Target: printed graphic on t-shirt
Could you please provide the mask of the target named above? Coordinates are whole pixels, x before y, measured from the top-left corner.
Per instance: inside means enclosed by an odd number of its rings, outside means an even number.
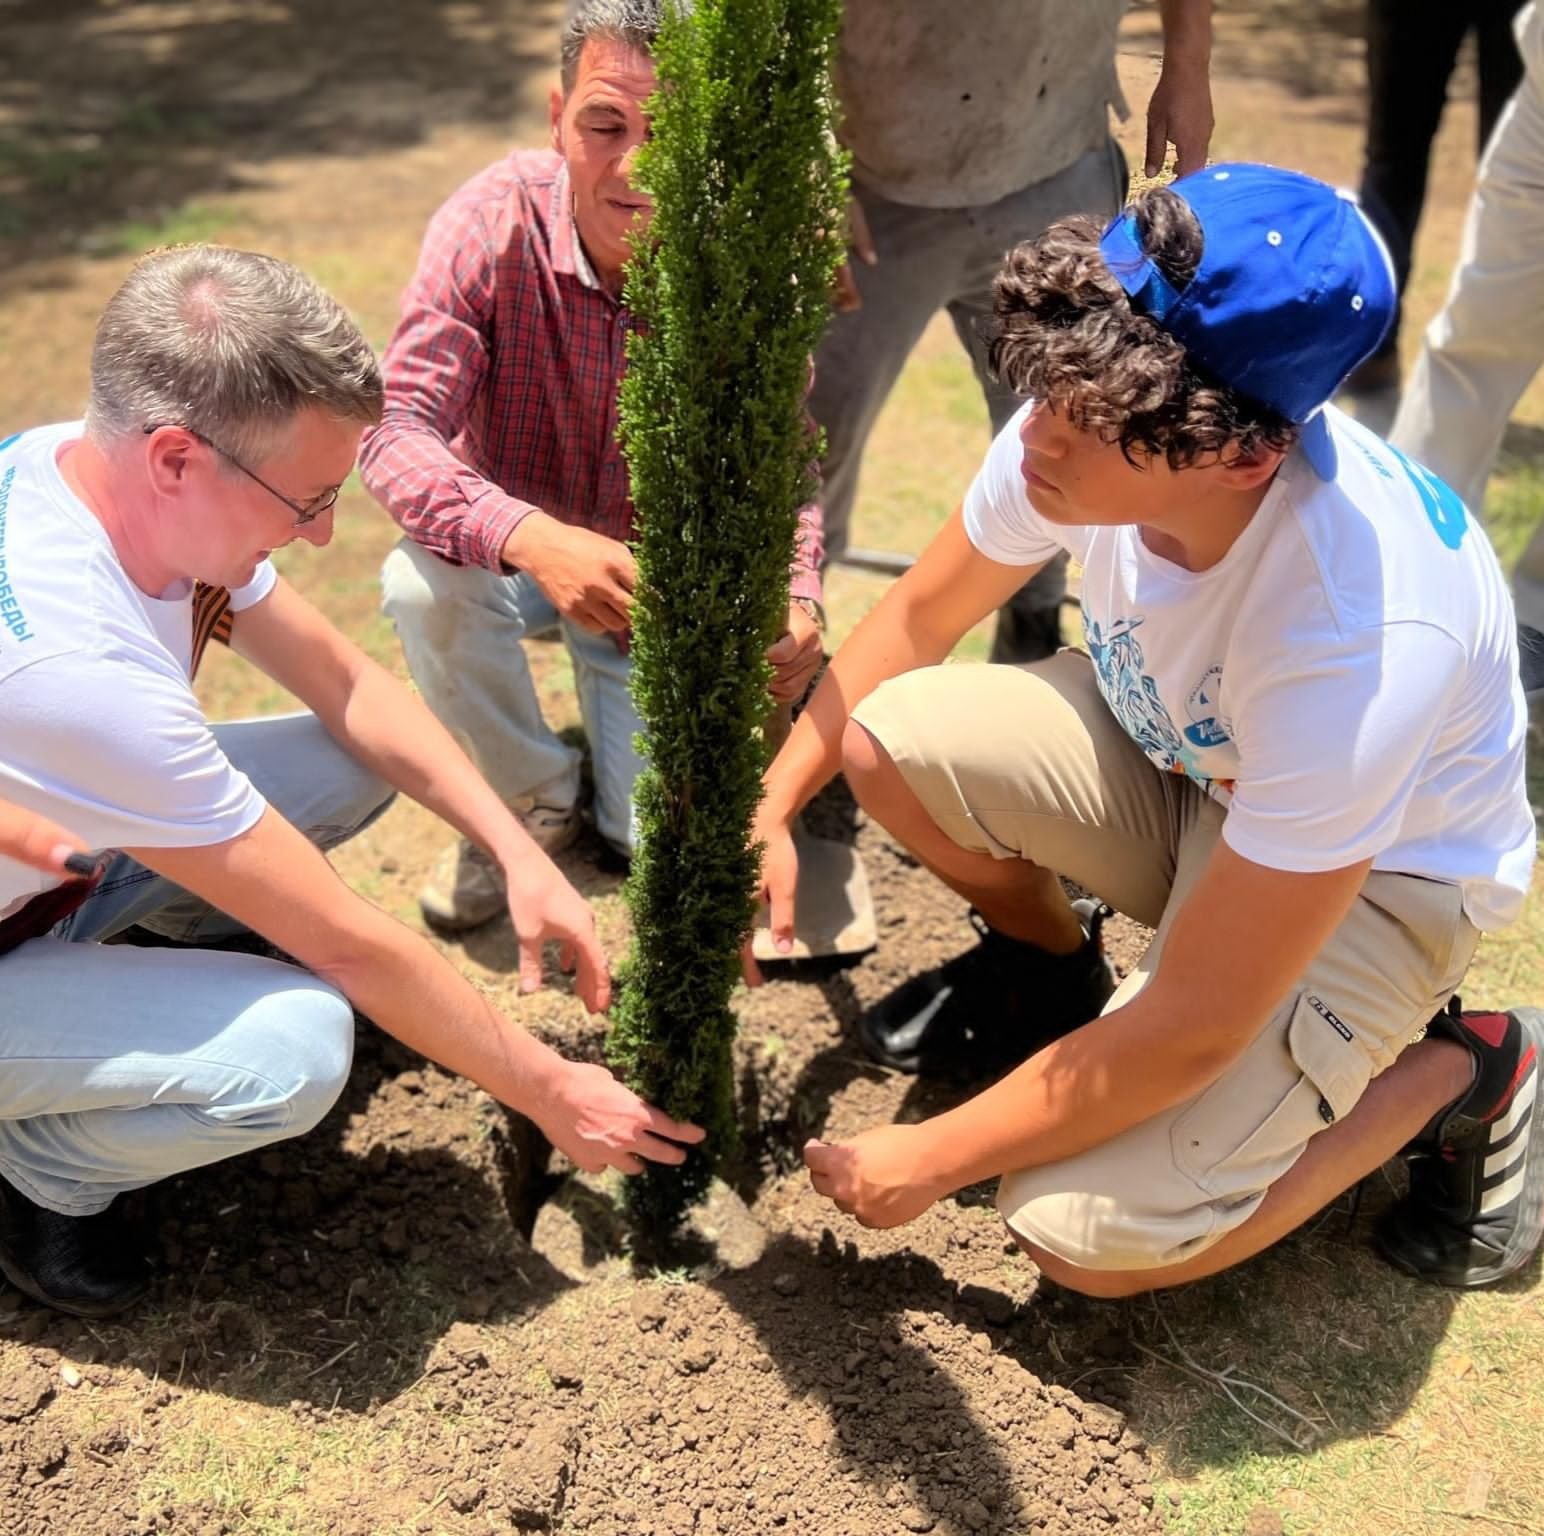
[[[1231,741],[1231,726],[1219,713],[1222,666],[1211,665],[1186,698],[1190,721],[1181,735],[1162,699],[1155,679],[1147,673],[1142,648],[1134,633],[1145,621],[1140,617],[1121,617],[1103,629],[1084,606],[1083,618],[1087,647],[1095,665],[1100,692],[1123,728],[1155,764],[1166,771],[1185,774],[1205,788],[1233,789],[1232,779],[1216,780],[1201,767],[1196,750],[1225,746]]]
[[[12,464],[0,478],[0,621],[15,641],[22,643],[32,640],[33,636],[21,601],[14,589],[11,579],[7,538],[11,492],[16,475],[16,467]],[[17,440],[14,436],[0,444],[0,449]]]
[[[1193,745],[1199,748],[1214,748],[1227,744],[1232,738],[1231,724],[1219,714],[1221,692],[1222,668],[1219,664],[1208,668],[1201,680],[1191,691],[1187,699],[1187,709],[1191,723],[1184,728],[1183,736]]]

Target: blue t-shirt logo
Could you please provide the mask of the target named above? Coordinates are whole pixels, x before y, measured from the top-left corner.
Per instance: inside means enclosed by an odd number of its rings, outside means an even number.
[[[1412,461],[1391,445],[1386,446],[1406,473],[1420,498],[1430,523],[1446,547],[1453,550],[1459,549],[1467,532],[1468,518],[1463,502],[1447,484],[1422,466]]]

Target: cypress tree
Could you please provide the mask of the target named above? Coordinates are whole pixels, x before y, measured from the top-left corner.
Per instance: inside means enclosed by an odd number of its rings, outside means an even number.
[[[709,1142],[682,1170],[649,1168],[627,1184],[634,1229],[643,1243],[664,1240],[705,1187],[734,1134],[731,995],[739,976],[739,949],[753,922],[758,855],[747,843],[766,762],[770,669],[763,654],[785,627],[798,509],[814,494],[817,448],[804,407],[813,351],[829,315],[831,285],[842,254],[844,164],[831,136],[830,67],[840,20],[840,0],[698,0],[671,8],[654,52],[661,86],[652,103],[652,139],[641,151],[636,176],[655,200],[651,237],[629,265],[624,296],[634,319],[619,413],[639,531],[632,642],[633,692],[645,730],[646,769],[637,788],[638,835],[626,892],[635,933],[611,1033],[611,1058],[632,1087],[673,1115],[706,1125]]]

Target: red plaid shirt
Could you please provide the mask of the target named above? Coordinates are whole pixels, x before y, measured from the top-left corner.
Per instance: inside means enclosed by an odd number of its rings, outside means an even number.
[[[632,534],[633,514],[626,465],[616,441],[617,400],[629,320],[628,311],[594,279],[573,224],[566,166],[555,151],[516,151],[467,182],[432,218],[384,365],[385,405],[382,422],[364,438],[360,467],[365,484],[416,542],[450,562],[502,569],[502,549],[513,528],[533,509],[622,541]],[[790,594],[820,600],[821,511],[813,504],[803,509]]]

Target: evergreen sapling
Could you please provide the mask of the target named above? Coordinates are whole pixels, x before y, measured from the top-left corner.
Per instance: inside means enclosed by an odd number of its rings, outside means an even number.
[[[630,1085],[672,1115],[704,1124],[709,1139],[681,1171],[650,1165],[626,1187],[635,1232],[642,1241],[665,1240],[700,1195],[734,1136],[731,994],[739,978],[739,951],[754,918],[758,855],[747,843],[766,763],[770,668],[764,654],[785,627],[799,508],[814,495],[817,442],[805,410],[812,354],[827,321],[834,273],[842,257],[845,168],[831,132],[830,68],[840,21],[840,0],[698,0],[670,10],[654,52],[661,86],[652,103],[652,138],[640,153],[636,177],[655,202],[650,236],[628,267],[625,298],[634,320],[619,413],[639,531],[632,642],[633,692],[645,730],[646,769],[637,788],[638,829],[627,893],[635,935],[615,1015],[609,1054]]]

